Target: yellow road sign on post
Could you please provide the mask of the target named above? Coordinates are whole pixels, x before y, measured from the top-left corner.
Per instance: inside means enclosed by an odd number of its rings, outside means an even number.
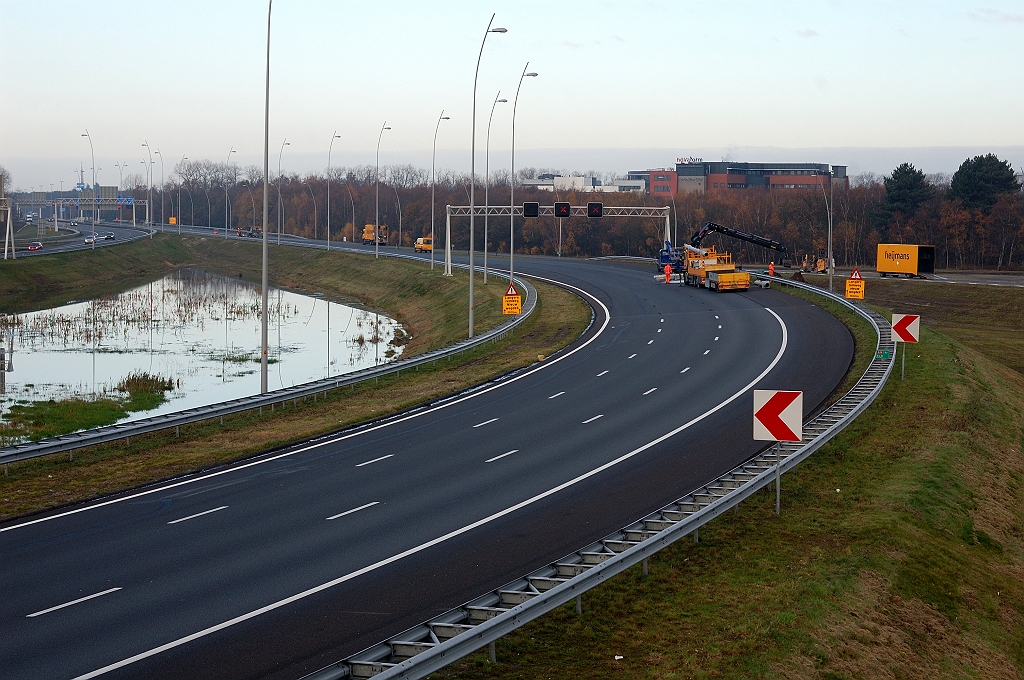
[[[865,283],[863,279],[846,279],[845,297],[848,299],[864,300]]]
[[[511,283],[503,299],[503,315],[518,315],[522,313],[522,296],[517,291]]]

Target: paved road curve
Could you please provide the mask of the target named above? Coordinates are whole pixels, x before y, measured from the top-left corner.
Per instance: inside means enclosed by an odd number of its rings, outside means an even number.
[[[202,475],[0,526],[0,565],[5,602],[0,611],[0,665],[11,678],[140,677],[296,678],[568,553],[667,503],[750,457],[760,447],[751,440],[751,394],[753,386],[804,390],[808,410],[820,403],[842,378],[852,359],[853,341],[841,323],[811,305],[773,290],[725,294],[653,283],[653,267],[545,258],[517,258],[517,268],[586,290],[596,313],[594,324],[581,339],[554,358],[505,380],[411,413]]]

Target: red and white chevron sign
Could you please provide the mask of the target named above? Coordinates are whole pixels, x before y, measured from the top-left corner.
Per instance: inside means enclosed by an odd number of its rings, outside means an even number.
[[[915,343],[919,342],[920,332],[920,315],[898,314],[893,314],[892,325],[892,333],[894,342],[904,342]]]
[[[791,441],[798,442],[802,440],[802,410],[803,393],[799,391],[754,390],[754,406],[753,439],[764,441]]]

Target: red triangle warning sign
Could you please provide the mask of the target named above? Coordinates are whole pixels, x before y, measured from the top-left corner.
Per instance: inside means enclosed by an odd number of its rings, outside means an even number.
[[[518,295],[518,293],[513,284],[510,283],[507,292],[504,294],[508,296]]]
[[[852,273],[850,277],[851,280],[862,280],[862,276],[859,271],[859,268],[855,268]]]

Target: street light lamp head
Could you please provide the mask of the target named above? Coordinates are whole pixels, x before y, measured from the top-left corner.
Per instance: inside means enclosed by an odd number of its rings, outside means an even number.
[[[382,129],[386,130],[390,130],[393,128],[389,127],[385,127]]]
[[[442,116],[441,119],[442,120],[450,120],[450,117],[446,116]]]
[[[531,72],[524,75],[527,77],[537,77],[539,74],[536,72]]]
[[[489,31],[489,32],[496,33],[507,33],[507,29],[502,27],[497,27],[499,28],[494,28]]]

